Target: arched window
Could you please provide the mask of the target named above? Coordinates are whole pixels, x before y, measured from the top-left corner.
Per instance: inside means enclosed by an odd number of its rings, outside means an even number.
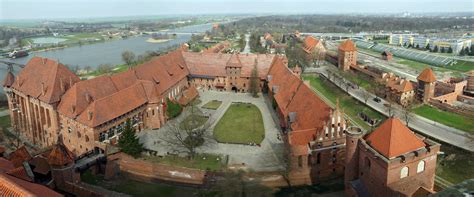
[[[409,168],[405,166],[406,167],[404,167],[401,169],[400,178],[404,178],[408,176],[409,174]]]
[[[367,158],[369,157],[365,157],[364,161],[365,159],[365,167],[368,171],[370,169],[371,165],[371,163],[369,159]]]
[[[425,167],[425,163],[423,160],[419,162],[417,168],[417,173],[420,173],[424,171]]]

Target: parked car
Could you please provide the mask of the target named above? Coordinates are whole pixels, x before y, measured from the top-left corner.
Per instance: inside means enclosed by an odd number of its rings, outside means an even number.
[[[374,100],[372,101],[376,101],[374,102],[380,103],[381,101],[381,99],[377,97],[376,97],[372,99]]]

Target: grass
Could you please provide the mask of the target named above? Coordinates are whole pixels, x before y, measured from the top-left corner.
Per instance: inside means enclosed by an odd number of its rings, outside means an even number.
[[[335,85],[329,82],[324,81],[320,78],[315,76],[303,76],[303,80],[309,80],[312,87],[319,91],[325,97],[330,100],[334,105],[337,99],[339,99],[340,106],[349,117],[366,130],[370,130],[371,128],[365,121],[358,117],[358,113],[362,112],[369,116],[372,119],[379,119],[383,121],[387,118],[378,112],[367,106],[355,99],[348,95]]]
[[[232,103],[217,124],[214,129],[214,136],[217,141],[225,143],[233,143],[244,144],[253,143],[260,144],[264,137],[264,127],[262,115],[260,111],[256,106],[252,104],[240,103]]]
[[[445,155],[439,155],[437,163],[436,174],[442,178],[454,184],[456,184],[468,179],[474,179],[474,153],[468,152],[450,145],[442,144],[441,151],[445,153]]]
[[[350,72],[341,72],[342,76],[346,79],[355,84],[357,84],[361,87],[365,89],[367,89],[372,86],[375,82],[368,79],[368,77],[364,77],[363,74],[361,74]]]
[[[4,130],[9,127],[11,127],[11,119],[9,115],[1,117],[0,118],[0,127],[4,129]]]
[[[184,129],[185,128],[197,128],[205,124],[208,119],[208,117],[196,114],[192,114],[188,116],[180,123],[180,128]],[[194,123],[192,122],[193,120],[197,122]]]
[[[89,169],[81,175],[81,181],[90,184],[99,186],[104,188],[110,190],[130,195],[130,196],[139,197],[165,196],[195,196],[200,191],[194,188],[188,187],[182,187],[170,185],[162,183],[151,183],[136,181],[125,177],[121,177],[117,179],[112,181],[108,181],[104,180],[102,175],[93,175]]]
[[[452,127],[465,131],[472,132],[474,133],[474,119],[470,118],[454,113],[445,111],[432,107],[428,105],[423,105],[414,109],[414,112],[419,115],[434,121]]]
[[[467,72],[474,69],[474,62],[470,61],[460,60],[455,60],[458,62],[452,66],[451,66],[446,67],[454,70],[457,70],[463,72]]]
[[[166,164],[166,165],[179,166],[189,168],[204,170],[218,171],[225,167],[225,163],[224,165],[222,161],[223,159],[221,156],[209,154],[198,154],[200,155],[196,155],[194,159],[190,159],[182,157],[176,156],[166,156],[162,157],[154,156],[149,156],[143,157],[143,159],[149,161],[157,163]]]
[[[222,103],[222,101],[215,100],[211,100],[213,101],[210,101],[204,105],[203,104],[202,108],[215,110],[219,108]]]

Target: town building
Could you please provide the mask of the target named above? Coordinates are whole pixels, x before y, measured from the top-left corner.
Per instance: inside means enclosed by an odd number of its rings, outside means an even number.
[[[350,70],[351,65],[352,66],[356,66],[357,64],[357,49],[355,45],[352,40],[349,39],[345,41],[338,47],[338,66],[341,70],[346,71]]]
[[[389,118],[375,130],[369,134],[364,136],[363,132],[357,128],[349,128],[346,133],[345,180],[345,186],[346,196],[412,196],[416,193],[434,193],[434,183],[437,155],[440,149],[440,145],[426,138],[417,135],[404,125],[399,119],[393,118]]]
[[[320,60],[324,60],[326,55],[326,50],[324,46],[321,41],[311,36],[308,36],[304,39],[302,48],[303,50],[306,54],[306,59],[313,64],[314,64],[315,61]]]
[[[406,79],[401,78],[397,76],[392,73],[383,73],[381,78],[380,83],[384,84],[386,89],[386,90],[382,92],[384,93],[383,97],[396,102],[404,106],[406,106],[413,102],[416,97],[415,89],[414,87],[416,84]]]

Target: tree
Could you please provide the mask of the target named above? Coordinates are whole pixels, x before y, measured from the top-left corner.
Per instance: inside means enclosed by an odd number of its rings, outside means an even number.
[[[393,101],[390,100],[392,99],[387,99],[388,102],[385,104],[384,105],[386,109],[388,112],[388,117],[393,117],[395,115],[394,110],[394,106]]]
[[[122,151],[123,152],[132,156],[136,158],[136,157],[140,156],[140,155],[143,150],[143,144],[140,143],[139,140],[135,134],[135,130],[132,126],[131,120],[127,120],[123,129],[123,131],[119,139],[118,144]]]
[[[362,96],[364,100],[364,102],[367,106],[367,102],[370,97],[371,97],[371,93],[369,91],[365,90],[362,91]]]
[[[409,122],[412,118],[413,117],[413,113],[412,112],[414,107],[414,103],[412,102],[409,103],[405,105],[402,105],[402,114],[403,118],[405,121],[407,127],[409,126]]]
[[[450,46],[447,51],[447,53],[453,53],[453,50],[451,46]]]
[[[467,55],[471,56],[474,56],[474,45],[471,45],[470,48],[470,53]]]
[[[167,109],[166,107],[167,116],[170,118],[174,118],[181,114],[182,108],[178,103],[173,102],[167,98]]]
[[[100,64],[97,69],[97,72],[100,74],[104,74],[108,73],[112,71],[112,66],[109,64]]]
[[[133,52],[129,51],[124,51],[122,54],[122,59],[127,65],[131,66],[131,65],[135,60],[135,54]]]
[[[260,79],[259,78],[257,64],[257,60],[255,60],[254,68],[252,69],[250,79],[249,90],[253,97],[257,98],[258,96]]]
[[[420,45],[418,44],[416,44],[416,48],[419,49],[420,49]]]
[[[212,136],[212,132],[208,132],[208,130],[212,124],[210,121],[208,121],[202,125],[198,124],[190,124],[181,122],[177,119],[168,121],[168,127],[163,130],[163,134],[161,138],[168,146],[172,150],[177,153],[186,153],[191,159],[195,157],[197,153],[196,151],[198,147],[210,146],[214,145],[215,141]],[[191,107],[191,111],[189,116],[194,117],[203,116],[200,111],[194,109],[194,103]]]
[[[426,50],[430,50],[430,48],[431,48],[429,43],[428,43],[425,48]]]
[[[445,53],[445,47],[441,47],[440,51],[441,53]]]
[[[435,45],[432,52],[438,52],[439,50],[439,49],[437,45]]]

